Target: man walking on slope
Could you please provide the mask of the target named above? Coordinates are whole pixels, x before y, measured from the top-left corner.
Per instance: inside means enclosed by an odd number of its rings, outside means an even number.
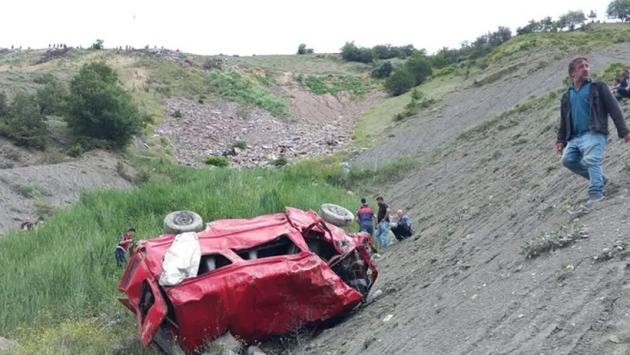
[[[616,127],[619,138],[623,138],[625,142],[630,142],[630,132],[627,127],[619,104],[606,84],[598,80],[594,80],[590,78],[588,59],[584,57],[577,57],[569,63],[568,71],[573,83],[563,95],[561,101],[561,118],[557,137],[556,150],[558,154],[562,155],[561,163],[572,172],[589,180],[589,199],[587,204],[601,202],[604,198],[604,188],[605,180],[601,164],[601,157],[604,152],[608,134],[608,115],[610,115]]]

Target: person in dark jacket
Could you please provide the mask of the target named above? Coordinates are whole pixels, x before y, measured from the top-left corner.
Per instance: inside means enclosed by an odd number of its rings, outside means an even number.
[[[601,161],[609,133],[608,126],[608,115],[610,115],[616,127],[619,138],[623,138],[625,142],[630,142],[630,132],[627,127],[619,104],[610,90],[607,84],[590,78],[589,64],[587,57],[577,57],[569,63],[568,72],[572,79],[570,87],[566,90],[561,99],[560,116],[560,125],[557,137],[556,150],[558,154],[562,155],[561,163],[572,172],[589,180],[588,194],[589,198],[587,204],[601,202],[604,198],[604,178]]]

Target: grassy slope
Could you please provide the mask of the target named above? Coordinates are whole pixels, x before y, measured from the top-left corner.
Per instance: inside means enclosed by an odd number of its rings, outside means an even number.
[[[562,58],[571,53],[584,53],[596,48],[623,42],[630,42],[630,27],[624,24],[595,24],[590,31],[582,32],[578,31],[567,33],[529,34],[517,37],[497,48],[487,57],[452,65],[435,72],[433,77],[418,88],[427,97],[436,99],[438,103],[426,109],[431,109],[440,105],[440,99],[451,91],[467,87],[489,85],[514,71],[514,66],[523,61],[537,60],[539,67],[545,67],[554,61]],[[396,124],[392,118],[395,114],[404,111],[405,106],[411,99],[411,92],[400,96],[387,99],[384,103],[366,112],[358,126],[354,136],[357,145],[361,147],[369,147],[379,142],[389,139],[388,130]]]
[[[112,50],[96,51],[73,49],[64,57],[37,65],[32,65],[45,51],[39,50],[16,52],[0,56],[0,85],[11,97],[18,89],[35,90],[38,86],[33,81],[45,73],[51,73],[63,80],[70,80],[83,64],[93,61],[104,61],[118,71],[120,83],[128,89],[142,109],[153,115],[155,123],[146,128],[144,140],[154,148],[147,153],[162,157],[171,155],[167,144],[152,137],[153,130],[164,118],[163,101],[166,97],[177,97],[210,102],[214,100],[236,101],[248,105],[258,105],[281,117],[288,115],[287,99],[277,93],[278,77],[286,72],[292,72],[299,77],[318,76],[331,88],[360,94],[373,86],[365,75],[367,65],[342,62],[338,55],[313,55],[230,57],[218,56],[212,57],[183,54],[182,58],[192,61],[193,66],[181,65],[166,57],[137,52],[129,52]],[[223,58],[225,71],[210,73],[202,69],[203,63],[210,58]],[[51,121],[57,131],[62,130],[63,121],[54,117]],[[252,71],[261,67],[265,72],[260,75]]]
[[[14,233],[0,240],[0,258],[6,272],[1,275],[0,299],[3,303],[0,319],[0,335],[19,340],[25,354],[43,353],[104,354],[112,350],[112,344],[138,332],[133,320],[115,299],[120,273],[115,267],[112,253],[118,235],[132,224],[139,230],[141,239],[159,235],[162,217],[175,209],[193,209],[209,220],[232,217],[245,217],[281,211],[285,205],[317,209],[322,202],[332,202],[354,208],[357,200],[342,189],[331,186],[327,181],[343,184],[338,164],[325,171],[308,162],[278,173],[267,170],[217,170],[211,173],[159,162],[139,161],[149,183],[132,192],[112,191],[94,191],[84,193],[80,201],[70,209],[56,212],[32,239]],[[121,83],[130,91],[140,106],[154,115],[158,123],[162,116],[162,99],[170,95],[192,99],[217,100],[228,94],[240,99],[245,95],[239,85],[244,81],[259,92],[270,94],[267,88],[277,84],[273,77],[284,71],[296,71],[301,74],[357,76],[361,70],[351,63],[342,63],[334,57],[291,56],[270,68],[258,61],[266,57],[235,58],[239,60],[237,88],[226,85],[224,74],[213,82],[209,74],[199,67],[206,58],[191,56],[197,67],[188,68],[165,58],[111,51],[92,52],[78,49],[64,58],[34,66],[29,64],[39,58],[43,51],[14,53],[0,57],[0,82],[10,95],[21,89],[34,90],[38,86],[32,82],[44,73],[50,73],[68,81],[83,63],[102,59],[118,70]],[[262,66],[269,74],[262,78],[255,76],[251,69]],[[133,342],[125,348],[128,353],[146,353]],[[234,65],[228,57],[228,67]]]
[[[55,327],[59,320],[80,319],[107,314],[106,322],[123,318],[122,329],[135,334],[133,323],[115,299],[120,275],[114,264],[113,251],[118,235],[131,225],[138,229],[140,238],[150,238],[160,234],[162,218],[171,210],[186,209],[197,211],[208,221],[228,217],[250,217],[266,213],[282,211],[285,205],[317,210],[323,201],[336,203],[353,208],[357,205],[356,198],[326,183],[326,181],[341,181],[339,168],[324,173],[311,162],[277,172],[262,169],[243,171],[221,169],[211,172],[164,164],[154,164],[154,174],[158,174],[160,183],[149,183],[131,192],[121,191],[94,191],[84,193],[79,202],[69,209],[57,212],[34,234],[26,237],[18,232],[0,240],[0,266],[4,271],[0,277],[0,301],[0,334],[17,338],[32,351],[70,337],[73,341],[55,350],[76,353],[86,345],[82,340],[90,339],[79,331],[74,335],[63,334],[65,327]],[[99,330],[106,336],[123,332],[117,326]],[[108,347],[94,348],[92,354],[101,354]],[[99,323],[85,329],[91,332]],[[34,324],[38,325],[35,329],[26,327]]]
[[[107,191],[86,193],[77,205],[53,216],[34,238],[12,235],[0,241],[0,262],[4,270],[0,292],[3,301],[0,334],[18,338],[33,353],[44,348],[59,354],[64,348],[70,353],[99,354],[111,347],[109,343],[125,332],[136,333],[135,325],[114,299],[119,275],[113,266],[113,246],[119,233],[132,223],[144,238],[157,234],[164,214],[176,208],[194,209],[209,219],[236,216],[248,216],[275,211],[286,204],[304,208],[317,208],[322,201],[336,202],[351,207],[356,204],[356,197],[346,195],[344,191],[326,184],[343,182],[335,164],[326,172],[313,163],[304,163],[279,173],[260,170],[241,172],[224,170],[211,173],[157,164],[155,182],[130,193]],[[37,70],[48,70],[60,73],[72,73],[84,61],[102,56],[114,63],[122,73],[122,81],[134,91],[136,98],[146,107],[159,107],[160,93],[154,89],[167,81],[179,94],[194,97],[203,93],[204,79],[181,81],[182,73],[168,64],[134,66],[135,61],[106,52],[84,54],[63,64],[47,63],[48,69],[20,66],[21,60],[6,59],[0,71],[17,68],[20,74],[26,76]],[[364,116],[363,126],[372,136],[357,137],[358,142],[368,142],[375,137],[383,138],[386,126],[392,124],[391,117],[408,102],[408,96],[390,99],[382,106],[374,109]],[[452,73],[431,80],[421,88],[426,94],[436,98],[463,83],[470,83],[478,77],[469,73],[467,80],[464,65]],[[531,35],[518,38],[498,49],[489,61],[491,65],[482,74],[498,70],[509,59],[534,41],[551,35]],[[407,171],[412,165],[404,161],[382,174],[367,174],[370,184],[382,184],[391,173]],[[272,66],[267,56],[233,59],[252,66]],[[365,174],[355,170],[351,177],[357,179],[345,183],[346,188],[368,183],[360,178]],[[487,126],[461,139],[474,139],[491,127]],[[556,34],[554,40],[562,42],[563,37],[579,36],[583,34]],[[150,79],[153,89],[148,92],[138,89]],[[542,41],[537,50],[548,51],[552,44]],[[104,319],[86,322],[87,317],[96,317],[103,313],[108,314]],[[123,319],[117,326],[104,327],[110,320]],[[342,64],[335,69],[346,73],[350,65]],[[311,68],[315,65],[304,57],[304,68]],[[606,44],[598,36],[593,45]],[[542,113],[550,107],[534,107]],[[296,65],[297,60],[293,57],[286,62]],[[521,137],[525,139],[543,139],[539,137]],[[525,111],[517,108],[512,115]],[[37,323],[36,329],[26,329]],[[100,333],[94,341],[93,333]],[[547,116],[536,115],[542,120]]]

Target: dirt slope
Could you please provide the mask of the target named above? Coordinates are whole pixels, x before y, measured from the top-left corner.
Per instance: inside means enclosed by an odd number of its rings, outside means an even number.
[[[619,143],[614,125],[604,160],[604,172],[611,181],[605,190],[609,200],[583,214],[579,207],[586,195],[587,181],[575,176],[559,165],[559,157],[553,150],[559,97],[535,98],[532,108],[514,111],[498,122],[463,139],[454,139],[463,129],[492,111],[497,112],[523,100],[533,93],[542,93],[559,85],[566,69],[565,59],[524,78],[522,71],[484,90],[466,89],[447,98],[447,102],[460,104],[446,109],[440,120],[425,117],[406,123],[391,140],[364,153],[361,159],[365,161],[377,160],[384,155],[399,155],[440,148],[426,154],[417,173],[383,192],[392,209],[406,208],[420,233],[419,238],[393,243],[378,261],[382,273],[376,288],[386,291],[384,296],[340,325],[317,338],[302,354],[468,354],[552,354],[557,355],[630,354],[630,336],[628,268],[620,251],[609,261],[593,260],[606,248],[612,248],[616,241],[629,242],[626,223],[630,217],[629,191],[630,176],[626,167],[629,146]],[[525,242],[544,233],[576,234],[581,232],[589,235],[569,247],[528,260],[520,251]],[[594,70],[602,70],[609,61],[626,59],[629,50],[617,47],[605,54],[589,53]],[[382,319],[390,314],[394,317],[386,323]],[[626,103],[626,118],[630,111]]]
[[[104,187],[123,188],[132,187],[131,183],[122,177],[117,166],[118,161],[113,155],[103,152],[93,152],[75,160],[56,164],[36,164],[42,161],[39,153],[30,154],[3,141],[5,153],[1,155],[4,169],[0,169],[0,226],[0,232],[16,229],[26,217],[30,217],[33,222],[39,217],[44,216],[55,208],[67,206],[78,198],[82,189]],[[6,151],[11,152],[10,156],[15,160],[7,159]],[[16,154],[21,154],[22,158],[16,158]],[[126,171],[130,173],[129,167],[125,167]],[[11,168],[6,166],[18,166]]]

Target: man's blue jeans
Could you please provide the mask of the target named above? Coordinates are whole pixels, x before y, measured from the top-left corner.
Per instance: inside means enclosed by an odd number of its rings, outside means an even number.
[[[373,236],[374,234],[374,229],[372,221],[368,222],[370,223],[364,223],[360,224],[360,228],[359,231],[362,232],[364,231],[370,234],[370,236]]]
[[[383,221],[378,224],[378,228],[376,234],[376,238],[380,245],[384,247],[388,246],[389,221]]]
[[[604,186],[603,171],[601,163],[601,158],[604,152],[607,138],[604,134],[592,132],[588,132],[580,136],[572,138],[568,143],[564,150],[561,162],[564,166],[576,174],[589,180],[589,188],[588,190],[589,196],[596,197],[602,196],[604,191]]]

